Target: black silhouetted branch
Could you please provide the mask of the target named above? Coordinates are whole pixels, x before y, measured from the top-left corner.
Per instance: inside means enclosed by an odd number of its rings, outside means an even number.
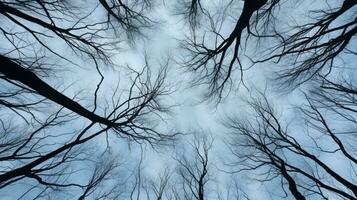
[[[264,62],[271,59],[277,58],[279,60],[277,61],[289,59],[288,64],[293,66],[285,70],[280,71],[279,77],[286,85],[299,85],[318,75],[326,77],[334,67],[337,67],[336,60],[348,54],[355,54],[355,50],[352,45],[357,31],[357,17],[353,11],[354,7],[356,6],[357,2],[353,0],[344,0],[340,7],[329,10],[320,10],[313,12],[320,15],[312,18],[312,22],[305,23],[300,26],[294,27],[292,31],[294,33],[288,36],[280,37],[281,43],[276,47],[272,47],[271,50],[274,55],[257,62]],[[338,23],[339,19],[344,19],[344,22]],[[273,53],[278,51],[282,53]]]
[[[151,9],[152,4],[152,0],[147,0],[131,1],[127,2],[120,0],[99,0],[100,3],[107,12],[107,16],[108,20],[107,21],[115,30],[116,26],[114,21],[119,23],[122,28],[131,40],[135,34],[142,34],[140,29],[148,28],[154,24],[154,21],[147,16],[147,11]]]
[[[102,124],[114,129],[120,134],[126,135],[139,140],[142,139],[152,140],[157,136],[163,136],[149,128],[142,128],[134,122],[134,119],[143,113],[149,111],[143,111],[147,109],[151,111],[158,110],[164,111],[164,108],[159,105],[156,99],[158,96],[163,95],[169,91],[160,91],[163,86],[166,74],[165,70],[161,71],[158,78],[154,83],[149,83],[152,81],[148,76],[148,80],[144,80],[140,77],[145,70],[141,72],[136,72],[134,83],[130,89],[129,94],[130,95],[129,99],[120,104],[106,117],[99,116],[93,112],[88,110],[73,100],[64,95],[43,81],[30,71],[20,66],[7,57],[1,56],[1,60],[4,64],[0,72],[5,75],[3,78],[19,82],[26,86],[40,95],[74,112],[75,113],[88,119],[94,123]],[[127,106],[134,103],[136,101],[142,101],[138,105],[121,110]],[[139,88],[140,92],[138,96],[132,97],[133,90]],[[141,136],[138,130],[146,133],[151,132],[153,136]],[[117,109],[122,112],[117,113]],[[108,118],[113,116],[113,119]]]
[[[327,154],[334,155],[335,150],[324,150],[325,147],[319,145],[319,140],[314,137],[310,137],[316,146],[313,151],[300,142],[298,138],[292,136],[288,129],[282,125],[266,97],[262,96],[249,101],[249,104],[255,113],[253,120],[240,120],[232,117],[227,125],[232,131],[236,138],[231,144],[232,151],[239,159],[240,171],[253,170],[258,172],[263,178],[261,181],[270,181],[282,176],[283,180],[282,184],[287,186],[291,194],[297,199],[305,199],[311,195],[316,195],[322,198],[326,199],[328,195],[334,194],[338,197],[349,199],[357,199],[356,184],[352,178],[348,178],[333,169],[333,167],[325,163],[319,156],[319,154]],[[307,111],[312,119],[321,123],[327,129],[324,118],[321,118],[320,112],[310,104],[311,108]],[[338,145],[338,139],[330,133],[329,138],[339,146],[342,152],[344,147]],[[343,153],[345,159],[350,160],[350,154]],[[318,124],[308,119],[310,123],[315,125]],[[293,160],[299,160],[298,164]]]
[[[242,41],[246,37],[244,34],[246,30],[248,35],[252,33],[249,27],[258,20],[268,18],[274,8],[280,1],[255,0],[253,1],[244,1],[243,9],[236,23],[234,28],[227,37],[220,33],[221,25],[217,25],[215,21],[215,17],[207,12],[205,13],[210,23],[211,30],[208,33],[206,30],[202,36],[198,36],[197,31],[193,31],[193,35],[191,38],[187,37],[182,43],[182,47],[187,53],[188,57],[183,64],[188,70],[196,72],[198,77],[196,84],[205,84],[209,85],[209,90],[206,95],[207,97],[216,96],[221,99],[225,85],[232,83],[231,76],[237,64],[241,75],[240,80],[243,84],[243,78],[244,68],[241,61],[239,50],[243,48]],[[197,7],[200,3],[192,1],[192,6],[185,12],[189,12],[188,16],[195,16],[197,11]],[[233,3],[231,0],[227,5],[227,7],[231,7]],[[257,17],[253,17],[255,12],[257,13]],[[213,37],[209,37],[212,33]],[[205,10],[202,7],[201,10]]]
[[[205,137],[200,138],[196,136],[192,144],[191,143],[193,150],[192,154],[192,158],[184,155],[174,159],[178,162],[178,174],[180,178],[180,183],[183,199],[191,199],[204,200],[207,195],[206,193],[207,187],[206,185],[209,180],[209,152],[212,147],[212,139]]]
[[[203,6],[201,0],[181,0],[176,3],[177,4],[175,9],[178,10],[175,14],[182,15],[188,22],[191,28],[191,29],[195,30],[199,25],[200,23],[200,19],[199,19],[201,15],[206,13],[207,12]]]

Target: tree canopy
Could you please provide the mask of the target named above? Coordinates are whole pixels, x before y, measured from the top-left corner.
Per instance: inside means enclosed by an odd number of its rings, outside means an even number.
[[[220,199],[357,199],[357,65],[357,0],[320,0],[316,1],[298,0],[174,0],[94,0],[80,1],[52,0],[0,0],[0,197],[6,199],[144,199],[169,200],[194,199],[201,200]]]

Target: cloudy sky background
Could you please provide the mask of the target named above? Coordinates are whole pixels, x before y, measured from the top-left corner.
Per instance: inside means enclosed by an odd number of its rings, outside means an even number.
[[[173,158],[182,153],[189,155],[188,141],[192,141],[193,134],[197,133],[213,136],[213,146],[210,152],[210,167],[212,175],[208,186],[212,189],[207,199],[215,199],[214,189],[218,186],[224,191],[232,180],[236,180],[241,187],[253,199],[267,199],[267,194],[273,195],[271,199],[278,199],[282,193],[281,188],[273,184],[262,184],[252,180],[256,176],[251,172],[233,175],[222,172],[235,170],[224,164],[233,161],[225,143],[229,138],[229,131],[221,124],[227,117],[234,115],[242,118],[249,117],[251,111],[246,106],[244,100],[256,95],[256,91],[265,92],[276,107],[277,112],[284,123],[290,124],[295,133],[304,130],[298,125],[304,123],[297,111],[296,107],[304,103],[301,91],[308,89],[310,85],[305,85],[292,92],[283,91],[272,78],[275,72],[282,67],[270,62],[256,65],[245,72],[244,79],[247,89],[241,85],[233,84],[230,92],[218,105],[214,99],[204,99],[203,94],[207,89],[206,85],[191,87],[191,81],[195,74],[188,73],[178,64],[184,55],[178,44],[180,39],[190,32],[186,22],[181,15],[175,15],[176,5],[175,1],[158,2],[158,6],[152,10],[153,19],[158,19],[158,23],[151,29],[144,31],[145,38],[138,38],[134,44],[120,44],[115,54],[111,58],[116,66],[112,66],[107,63],[101,63],[101,69],[105,79],[99,94],[100,100],[104,103],[105,99],[110,99],[113,91],[118,83],[121,90],[125,90],[130,83],[129,72],[123,66],[129,65],[136,70],[145,66],[144,59],[146,53],[153,74],[157,73],[160,65],[168,60],[168,75],[165,83],[174,91],[162,100],[164,104],[173,105],[170,115],[164,115],[165,123],[159,123],[159,129],[168,133],[181,132],[189,135],[181,136],[175,142],[175,148],[163,146],[153,150],[149,145],[143,145],[145,154],[141,165],[143,169],[143,176],[155,178],[167,167],[174,169],[176,164]],[[96,83],[100,81],[100,77],[96,71],[91,60],[73,54],[66,45],[49,39],[47,44],[58,50],[60,54],[76,62],[77,66],[59,61],[60,66],[49,76],[46,82],[64,91],[63,93],[70,97],[77,96],[80,103],[85,106],[90,106],[93,99],[93,93],[96,88]],[[303,23],[308,19],[307,10],[327,6],[326,1],[300,1],[303,3],[287,2],[283,3],[278,11],[276,24],[283,30],[293,23]],[[125,170],[137,167],[141,153],[140,146],[134,143],[129,143],[124,139],[118,139],[110,135],[113,156],[123,157],[124,162],[122,174],[123,178],[127,175]],[[243,2],[236,2],[227,12],[227,18],[221,31],[225,34],[229,34],[232,29],[241,10]],[[244,52],[251,57],[263,55],[265,52],[260,52],[253,38],[245,46]],[[204,1],[204,6],[219,14],[227,1]],[[97,148],[97,152],[105,150],[106,138],[102,137],[92,141],[88,146]],[[335,169],[349,176],[344,163],[325,158],[326,162],[331,162]],[[11,199],[15,190],[26,187],[17,185],[2,191],[3,195]],[[79,119],[66,128],[73,129],[83,127],[83,120]],[[241,55],[245,67],[250,66],[249,59]],[[262,51],[269,40],[263,40],[260,44]],[[233,76],[233,82],[239,75],[238,69]],[[86,179],[87,174],[83,173],[81,178]],[[202,19],[202,30],[206,19]],[[55,56],[48,55],[55,61]],[[101,108],[97,112],[101,114]],[[140,199],[146,199],[143,195]]]

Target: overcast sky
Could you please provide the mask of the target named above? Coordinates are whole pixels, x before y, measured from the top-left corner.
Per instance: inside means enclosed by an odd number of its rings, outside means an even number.
[[[133,142],[129,145],[125,139],[112,138],[112,154],[123,158],[127,164],[126,170],[137,166],[143,148],[145,152],[142,165],[144,175],[153,178],[157,177],[166,168],[175,169],[176,163],[174,157],[183,153],[189,155],[191,152],[188,141],[192,141],[193,135],[198,134],[207,135],[213,138],[213,146],[209,154],[210,167],[212,175],[209,184],[212,194],[208,194],[208,199],[216,199],[213,191],[220,187],[224,190],[233,180],[237,180],[240,187],[253,199],[262,200],[267,198],[268,193],[272,195],[272,199],[279,199],[283,194],[278,181],[271,185],[252,181],[257,176],[252,172],[235,174],[225,173],[236,170],[226,164],[234,161],[226,144],[229,139],[229,131],[224,127],[223,123],[228,117],[235,116],[248,119],[252,113],[244,101],[257,95],[257,91],[264,92],[276,107],[277,112],[282,121],[290,126],[296,137],[309,144],[309,140],[300,136],[297,132],[305,132],[301,126],[304,122],[296,108],[305,103],[302,91],[306,91],[312,86],[304,85],[291,92],[285,92],[274,79],[275,72],[285,65],[268,62],[255,65],[244,73],[244,85],[233,82],[230,92],[225,92],[219,104],[215,99],[208,99],[203,97],[208,85],[192,86],[192,81],[195,74],[186,71],[180,64],[185,55],[179,47],[179,40],[190,34],[187,22],[181,15],[177,15],[174,1],[167,0],[162,2],[157,2],[157,7],[152,10],[151,15],[158,22],[152,28],[143,31],[145,37],[139,38],[130,44],[124,42],[118,45],[111,58],[115,66],[107,63],[101,63],[101,69],[105,79],[99,94],[99,101],[103,103],[111,97],[112,92],[119,83],[120,90],[127,90],[130,82],[129,70],[124,67],[129,65],[134,69],[141,69],[145,64],[144,59],[146,54],[153,74],[157,73],[160,65],[168,60],[168,74],[166,83],[173,92],[161,100],[165,105],[173,106],[170,113],[163,116],[165,122],[158,125],[160,130],[167,133],[185,133],[174,142],[174,148],[164,146],[153,150],[149,144],[141,146]],[[93,67],[93,62],[83,57],[76,55],[62,42],[47,39],[47,44],[57,49],[58,53],[74,61],[78,66],[59,60],[57,69],[44,80],[70,97],[77,96],[78,102],[85,106],[91,105],[96,85],[100,80],[100,76]],[[309,20],[307,11],[328,6],[324,0],[319,1],[302,1],[298,3],[285,1],[277,11],[277,18],[276,23],[282,31],[292,25],[303,23]],[[263,49],[270,43],[269,39],[263,40],[258,46],[254,38],[249,40],[241,54],[242,61],[244,68],[249,68],[252,64],[246,55],[257,58],[264,55]],[[227,11],[227,15],[222,27],[221,33],[227,35],[233,29],[244,2],[236,1]],[[227,0],[211,1],[203,1],[203,5],[213,13],[220,15]],[[333,161],[326,157],[322,159],[332,164],[336,170],[342,173],[349,174],[345,169],[345,163],[337,159]],[[104,151],[107,139],[103,137],[90,144],[100,151]],[[13,192],[23,186],[17,185],[2,192],[8,199],[12,199]],[[83,128],[84,120],[76,120],[68,129]],[[207,20],[203,18],[198,32],[203,34]],[[233,74],[233,80],[241,75],[237,69]],[[356,61],[346,59],[346,63],[352,63]],[[94,16],[100,16],[102,12],[98,11]],[[56,62],[56,56],[48,55]],[[104,110],[98,110],[98,114],[103,114]],[[347,73],[354,74],[356,70],[352,70]],[[8,44],[4,44],[3,49],[6,49]],[[123,176],[127,175],[123,169]],[[38,48],[38,44],[32,48]],[[82,179],[86,177],[84,172]],[[335,126],[342,127],[343,124]]]

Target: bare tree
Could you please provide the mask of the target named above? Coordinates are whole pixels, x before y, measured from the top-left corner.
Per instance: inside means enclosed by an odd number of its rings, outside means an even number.
[[[356,191],[356,174],[352,174],[356,166],[353,150],[353,141],[352,144],[345,141],[348,137],[353,136],[354,132],[348,133],[344,136],[330,129],[330,123],[307,96],[308,105],[304,108],[299,108],[304,112],[306,119],[306,129],[290,129],[281,122],[268,99],[263,94],[259,98],[255,98],[249,101],[249,105],[252,109],[254,113],[254,117],[244,120],[235,118],[231,118],[227,125],[231,130],[235,139],[231,142],[232,151],[238,159],[236,164],[240,166],[237,171],[256,171],[261,182],[269,182],[279,179],[283,187],[284,193],[288,196],[292,195],[296,199],[313,199],[317,198],[326,199],[356,199],[357,195]],[[342,159],[342,167],[346,172],[351,171],[352,173],[343,173],[343,171],[336,169],[336,165],[326,162],[323,156],[327,156],[331,159]],[[287,188],[291,194],[284,192]],[[303,139],[309,137],[309,142]]]
[[[162,98],[170,94],[171,90],[165,83],[169,63],[165,63],[153,72],[148,57],[143,58],[143,66],[123,66],[116,60],[121,49],[135,45],[135,41],[146,36],[145,31],[156,25],[159,20],[153,18],[152,11],[159,2],[154,0],[103,0],[95,1],[31,0],[0,0],[0,135],[0,193],[18,192],[11,195],[19,199],[143,199],[191,199],[204,200],[212,197],[220,199],[249,199],[250,195],[243,192],[236,180],[232,180],[226,190],[214,190],[210,183],[215,183],[211,155],[213,139],[208,137],[195,138],[186,146],[187,150],[173,159],[177,162],[177,172],[166,168],[156,178],[148,177],[143,170],[143,154],[136,168],[132,163],[126,166],[126,176],[120,176],[123,163],[119,163],[111,151],[125,139],[128,145],[145,143],[155,147],[172,139],[175,134],[166,134],[157,127],[171,107],[163,103]],[[278,116],[268,98],[261,94],[247,102],[254,117],[245,119],[231,118],[226,125],[233,133],[230,147],[237,160],[234,165],[239,171],[256,171],[262,183],[270,182],[282,186],[284,197],[293,197],[297,199],[357,199],[356,168],[356,130],[357,95],[353,62],[357,53],[354,44],[357,31],[356,0],[345,0],[320,8],[311,11],[309,20],[297,25],[278,25],[285,20],[277,20],[282,6],[289,1],[275,0],[265,0],[223,1],[216,9],[203,0],[182,0],[175,2],[175,14],[182,16],[187,22],[189,34],[181,41],[185,59],[181,65],[197,74],[193,84],[208,84],[207,98],[216,97],[219,101],[234,83],[246,86],[242,75],[254,65],[276,62],[285,66],[284,70],[278,69],[278,79],[283,86],[298,86],[309,82],[309,89],[302,92],[304,105],[298,107],[304,121],[291,130]],[[97,80],[84,87],[72,88],[75,94],[67,93],[64,85],[72,83],[60,74],[73,69],[83,72],[73,75],[85,79],[84,72],[93,74]],[[108,77],[117,71],[125,72],[129,83],[118,81],[107,83]],[[250,40],[257,44],[254,55],[244,55],[251,50]],[[342,166],[331,164],[326,158],[338,159]],[[248,58],[252,65],[246,67],[244,58]],[[81,97],[83,91],[89,91],[89,95]],[[241,77],[233,79],[236,70]],[[227,32],[227,24],[232,25]]]
[[[152,145],[161,144],[172,137],[157,131],[156,126],[162,119],[162,114],[168,111],[168,107],[161,103],[160,98],[169,94],[169,88],[165,86],[166,67],[159,68],[157,77],[153,77],[147,59],[141,70],[119,68],[130,72],[126,75],[131,82],[124,87],[117,82],[114,88],[104,89],[106,75],[103,71],[105,66],[111,65],[105,68],[114,71],[118,68],[109,58],[116,53],[117,45],[124,40],[120,34],[127,34],[127,39],[134,39],[134,34],[141,34],[141,30],[152,25],[154,21],[149,18],[146,9],[152,5],[148,0],[131,2],[121,1],[105,1],[81,3],[62,1],[0,1],[1,31],[0,41],[4,44],[0,50],[0,76],[1,80],[0,99],[0,139],[0,190],[5,192],[24,186],[17,194],[12,194],[14,198],[24,199],[59,198],[53,197],[56,190],[62,198],[74,198],[115,199],[122,193],[119,182],[116,187],[111,184],[116,176],[112,173],[120,166],[113,160],[96,162],[96,158],[110,154],[111,144],[115,144],[115,138],[122,138],[140,143],[146,142]],[[83,105],[74,97],[66,96],[63,91],[54,86],[57,78],[56,73],[58,69],[67,70],[74,66],[80,68],[84,60],[89,60],[93,70],[100,79],[91,86],[95,88],[91,96],[91,106]],[[62,45],[72,51],[74,55],[62,51]],[[100,140],[106,141],[106,145],[96,146]],[[75,88],[76,92],[89,88]],[[90,176],[89,180],[80,177]]]
[[[269,24],[273,15],[274,8],[279,5],[280,1],[271,1],[265,0],[263,1],[226,1],[223,7],[218,8],[223,11],[217,13],[204,7],[202,1],[191,1],[186,3],[181,12],[189,21],[193,29],[191,35],[186,37],[182,42],[182,48],[184,49],[186,57],[182,65],[190,71],[196,72],[197,77],[193,84],[208,84],[209,90],[205,97],[217,96],[215,97],[222,98],[225,86],[232,84],[232,75],[236,67],[240,70],[240,81],[234,81],[244,84],[243,74],[247,67],[242,65],[241,56],[241,50],[245,48],[244,40],[247,40],[251,36],[258,38],[267,36],[262,36],[257,33],[253,33],[252,26],[255,30],[262,24]],[[229,18],[231,10],[243,2],[242,10],[235,20],[236,22],[233,29],[228,35],[224,34],[225,30],[224,23],[227,18]],[[195,28],[199,20],[197,17],[201,12],[205,21],[203,28]]]
[[[225,178],[229,181],[226,184],[217,179],[228,174],[219,171],[217,167],[219,165],[212,160],[213,154],[212,156],[213,139],[212,135],[206,133],[203,135],[194,135],[194,138],[185,145],[186,147],[184,151],[175,158],[177,165],[176,173],[172,176],[173,180],[170,182],[174,187],[168,188],[168,192],[175,194],[173,199],[195,199],[199,200],[210,199],[218,199],[222,200],[225,199],[248,200],[249,196],[240,187],[240,180],[230,175]]]
[[[248,194],[241,188],[240,180],[230,174],[223,181],[215,178],[227,175],[227,174],[218,170],[212,160],[209,159],[213,156],[210,153],[212,148],[213,142],[212,136],[200,134],[195,136],[191,139],[177,146],[177,154],[174,160],[167,160],[163,169],[146,172],[143,157],[136,168],[133,171],[129,189],[126,190],[127,195],[127,199],[169,200],[204,199],[217,199],[222,200],[227,199],[246,200],[250,199]],[[185,150],[180,151],[181,148]]]
[[[233,174],[229,174],[230,176],[229,181],[227,184],[223,184],[222,187],[225,189],[218,190],[217,195],[217,199],[220,200],[227,200],[231,199],[238,200],[250,200],[249,195],[241,188],[240,179],[239,179],[235,177],[231,175]]]
[[[156,101],[159,96],[164,93],[158,92],[160,85],[154,84],[155,89],[150,87],[150,82],[145,82],[139,83],[139,77],[133,84],[132,89],[128,95],[128,99],[121,102],[113,102],[113,109],[108,117],[115,116],[116,120],[123,120],[122,125],[115,127],[110,126],[100,127],[97,122],[92,122],[87,125],[81,130],[58,130],[58,127],[64,126],[71,123],[77,118],[69,113],[64,112],[62,108],[57,112],[51,115],[43,122],[32,123],[34,130],[26,128],[22,130],[17,130],[10,125],[10,123],[2,121],[2,126],[1,163],[8,163],[2,167],[0,178],[1,186],[3,188],[20,180],[28,178],[36,180],[41,184],[46,184],[59,186],[77,186],[74,184],[64,184],[50,183],[41,178],[42,176],[47,177],[55,176],[61,177],[62,173],[56,171],[60,169],[65,169],[77,160],[82,160],[81,155],[86,155],[85,151],[81,151],[83,144],[88,142],[101,135],[107,137],[106,135],[110,133],[116,133],[118,137],[128,138],[138,142],[142,141],[146,141],[153,144],[165,140],[166,136],[154,130],[154,126],[145,126],[145,115],[152,116],[153,112],[158,111],[163,108],[148,101]],[[133,89],[137,83],[141,92],[135,95]]]
[[[98,8],[94,7],[94,11],[88,6],[85,11],[76,5],[72,5],[62,1],[45,2],[41,1],[32,1],[28,2],[16,1],[8,2],[2,0],[0,10],[8,25],[1,28],[3,35],[2,40],[8,44],[8,49],[4,47],[0,59],[3,64],[1,68],[2,79],[23,89],[28,89],[94,122],[98,122],[105,125],[116,126],[105,117],[96,115],[93,111],[88,110],[74,101],[62,94],[53,87],[43,81],[40,76],[48,75],[50,69],[57,65],[50,62],[47,54],[53,54],[69,64],[76,64],[73,60],[66,58],[66,55],[61,55],[56,48],[47,43],[47,38],[56,38],[59,42],[63,42],[77,54],[83,54],[92,59],[99,76],[103,79],[103,75],[100,70],[102,67],[97,59],[101,59],[106,64],[110,64],[110,58],[117,43],[121,41],[119,35],[110,36],[111,32],[119,32],[117,26],[114,26],[114,21],[118,22],[123,28],[124,33],[129,33],[130,31],[139,32],[139,26],[143,27],[146,23],[148,27],[151,22],[143,13],[143,7],[151,5],[149,1],[136,1],[127,5],[121,1],[117,4],[111,5],[104,1],[100,1],[100,3],[108,13],[108,17],[92,21],[92,15]],[[27,46],[34,46],[34,51]],[[41,53],[41,48],[45,49],[44,53]],[[3,105],[11,106],[11,102]],[[26,37],[33,37],[29,39]]]
[[[143,190],[145,194],[146,199],[151,200],[163,200],[168,199],[179,200],[178,196],[174,193],[177,192],[171,188],[176,187],[173,185],[174,179],[173,174],[171,170],[168,168],[163,169],[165,170],[160,171],[159,176],[154,179],[149,179],[148,177],[143,185]]]
[[[292,33],[285,36],[280,37],[280,44],[276,47],[270,49],[276,54],[258,62],[263,62],[270,59],[278,58],[278,60],[287,61],[285,66],[289,65],[293,66],[279,72],[279,77],[286,85],[299,85],[317,76],[327,77],[336,67],[338,69],[341,64],[340,60],[346,60],[351,59],[349,55],[356,55],[356,50],[353,46],[355,36],[357,32],[357,24],[355,11],[356,1],[352,0],[344,0],[343,2],[328,8],[314,11],[311,17],[311,22],[306,22],[293,28]]]
[[[191,146],[193,150],[192,157],[184,154],[175,159],[178,163],[178,172],[180,182],[179,185],[181,185],[180,190],[182,191],[182,195],[183,199],[191,199],[204,200],[208,194],[206,194],[207,187],[206,185],[209,180],[209,152],[212,146],[212,139],[207,137],[203,137],[201,141],[196,135],[195,138]]]
[[[135,176],[134,183],[131,190],[130,199],[139,199],[143,198],[147,199],[164,200],[172,200],[193,199],[202,200],[207,198],[207,193],[208,187],[207,183],[209,180],[209,152],[212,146],[212,140],[209,140],[206,136],[201,138],[196,136],[192,143],[189,142],[190,148],[185,148],[185,152],[180,152],[173,160],[177,162],[172,162],[173,166],[168,165],[153,178],[153,175],[143,173],[143,167],[139,166],[134,176]],[[171,168],[175,168],[175,170],[169,169]]]
[[[271,64],[267,61],[280,62],[284,69],[278,71],[278,78],[284,86],[293,86],[300,85],[318,74],[326,76],[339,64],[338,58],[345,59],[351,55],[355,55],[356,50],[353,46],[356,32],[356,16],[354,10],[357,1],[351,0],[346,0],[341,3],[334,2],[321,9],[314,9],[309,13],[311,17],[310,21],[304,21],[296,26],[294,21],[284,20],[285,16],[279,15],[281,10],[288,11],[295,8],[286,7],[279,9],[286,2],[277,0],[266,0],[262,1],[226,1],[223,7],[218,11],[204,7],[204,1],[188,1],[180,12],[188,18],[191,25],[196,27],[195,17],[200,13],[204,16],[205,23],[202,27],[193,29],[192,33],[182,41],[182,47],[185,53],[182,65],[190,71],[195,72],[194,84],[204,84],[209,86],[205,97],[215,97],[222,98],[225,87],[229,91],[233,84],[237,85],[244,84],[243,73],[258,63]],[[236,23],[233,30],[227,35],[226,30],[230,15],[234,15]],[[235,9],[240,3],[244,3],[240,14],[236,17]],[[243,57],[252,63],[252,65],[242,64]],[[232,79],[237,68],[241,77]],[[258,45],[246,44],[251,41]],[[253,53],[245,54],[252,51],[257,53]]]

